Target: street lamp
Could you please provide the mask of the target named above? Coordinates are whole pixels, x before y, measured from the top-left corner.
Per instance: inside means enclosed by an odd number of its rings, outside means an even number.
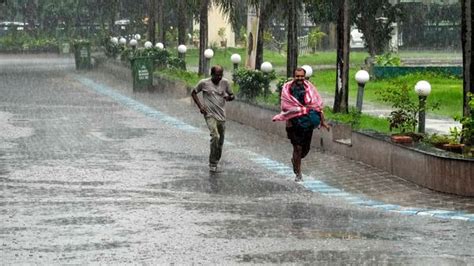
[[[360,70],[356,73],[355,78],[358,84],[358,89],[356,107],[358,112],[360,113],[362,110],[363,99],[364,91],[365,84],[369,81],[370,77],[368,72],[365,70]]]
[[[140,40],[141,39],[141,35],[140,34],[136,34],[133,36],[136,40]]]
[[[155,47],[156,47],[161,50],[165,49],[164,48],[164,44],[160,42],[159,42],[157,43],[156,43]]]
[[[265,77],[264,93],[264,97],[266,98],[269,91],[269,87],[268,74],[269,73],[273,70],[272,64],[269,62],[263,62],[260,67],[260,69],[263,73]]]
[[[422,80],[420,82],[419,80],[415,86],[415,91],[419,97],[419,117],[418,122],[419,126],[418,131],[420,133],[425,133],[425,114],[426,100],[431,91],[431,86],[429,82]]]
[[[231,59],[230,57],[232,64],[233,62],[234,72],[238,69],[238,65],[241,61],[241,56],[238,54],[232,54]]]
[[[213,50],[211,49],[206,49],[204,52],[204,56],[206,59],[204,72],[206,76],[208,76],[210,61],[214,54]]]
[[[119,42],[117,37],[112,37],[111,40],[112,44],[117,45]]]
[[[307,65],[304,65],[300,67],[303,68],[305,71],[305,79],[309,80],[309,79],[313,74],[313,70],[311,66]]]
[[[144,44],[144,47],[148,49],[153,47],[153,45],[150,41],[146,41]]]
[[[178,51],[179,55],[178,53],[179,58],[182,58],[184,61],[186,50],[187,52],[187,47],[183,44],[182,44],[178,46]]]
[[[119,43],[124,46],[125,46],[126,42],[127,42],[125,38],[123,37],[122,36],[119,40]]]
[[[138,43],[136,39],[132,39],[131,41],[130,39],[129,45],[133,48],[131,49],[135,50],[137,45],[138,45]]]

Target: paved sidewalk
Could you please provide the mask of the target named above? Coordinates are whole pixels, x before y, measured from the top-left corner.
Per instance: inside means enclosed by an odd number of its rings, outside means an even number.
[[[371,166],[336,155],[312,149],[309,156],[303,162],[304,181],[302,185],[308,189],[332,198],[336,197],[359,206],[376,208],[385,211],[395,211],[415,215],[429,215],[452,219],[452,217],[463,219],[473,219],[474,207],[474,202],[472,198],[440,193],[427,189]],[[285,139],[256,130],[250,127],[229,121],[226,136],[226,141],[231,142],[233,147],[238,147],[238,152],[248,150],[248,158],[258,165],[263,167],[292,182],[294,177],[292,172],[289,158],[291,154],[291,147]],[[133,97],[147,105],[163,110],[186,123],[199,128],[205,133],[206,129],[189,98],[173,100],[169,99],[166,105],[156,105],[163,96],[158,94],[137,95],[127,91],[121,92]],[[110,84],[110,86],[117,88],[120,84]],[[227,151],[232,153],[233,149],[227,146]],[[226,164],[232,164],[224,161],[224,170]],[[262,143],[270,144],[262,146]],[[254,136],[250,138],[245,136]]]

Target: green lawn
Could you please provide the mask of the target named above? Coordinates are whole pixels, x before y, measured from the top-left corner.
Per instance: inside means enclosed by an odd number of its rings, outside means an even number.
[[[320,51],[312,54],[303,55],[299,57],[299,64],[302,65],[306,64],[314,67],[320,65],[335,65],[336,61],[336,53],[333,51]],[[242,61],[240,65],[245,64],[246,54],[244,48],[228,48],[226,49],[218,49],[214,51],[214,56],[211,60],[211,64],[221,64],[227,71],[233,68],[232,64],[230,60],[231,55],[235,53],[241,55]],[[271,62],[274,68],[279,70],[278,72],[282,74],[286,74],[286,54],[280,54],[276,52],[265,50],[264,53],[264,61],[268,61]],[[187,50],[186,57],[187,66],[197,66],[199,58],[198,57],[199,50],[193,48]],[[351,52],[350,56],[351,64],[354,65],[359,65],[363,64],[364,60],[368,55],[366,52]]]
[[[414,88],[415,84],[420,80],[426,80],[431,83],[432,89],[431,93],[428,98],[428,102],[434,102],[438,101],[440,104],[440,109],[433,111],[427,111],[437,114],[450,117],[457,115],[461,115],[462,109],[462,79],[451,77],[446,77],[430,74],[418,74],[418,73],[393,79],[377,80],[368,82],[365,87],[364,94],[364,102],[373,102],[383,104],[379,99],[376,93],[392,85],[393,82],[403,81],[407,83],[409,87]],[[334,70],[323,70],[315,73],[311,80],[317,86],[320,91],[333,95],[335,90],[335,77],[336,75]],[[357,69],[351,69],[350,74],[349,95],[351,103],[354,102],[357,95],[358,86],[354,78]],[[413,90],[413,97],[417,97]]]

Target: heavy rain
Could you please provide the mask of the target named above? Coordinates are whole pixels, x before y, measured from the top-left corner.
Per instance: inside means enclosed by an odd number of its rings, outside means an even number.
[[[253,1],[219,0],[153,0],[141,1],[119,0],[84,1],[74,0],[0,0],[0,257],[2,265],[111,264],[273,264],[376,265],[409,264],[471,265],[474,260],[474,105],[472,79],[472,2],[467,0]],[[299,119],[315,111],[319,120],[308,130]]]

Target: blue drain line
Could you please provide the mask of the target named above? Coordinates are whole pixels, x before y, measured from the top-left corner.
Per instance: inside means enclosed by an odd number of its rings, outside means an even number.
[[[442,219],[460,220],[474,222],[474,214],[466,213],[462,211],[453,211],[405,207],[398,205],[385,203],[368,199],[361,196],[355,195],[327,184],[323,181],[317,180],[310,180],[299,183],[312,192],[317,192],[325,196],[341,198],[350,203],[357,206],[373,208],[387,212],[393,212],[405,215],[429,216]],[[107,86],[95,82],[87,78],[74,74],[74,78],[86,86],[92,89],[98,93],[111,98],[123,105],[131,109],[144,114],[149,117],[157,119],[167,125],[172,126],[180,130],[191,133],[205,133],[197,128],[159,111],[144,104],[119,93]],[[254,163],[280,175],[286,176],[290,176],[294,175],[292,168],[280,162],[275,161],[253,152],[240,149],[239,151],[246,154]],[[233,145],[228,140],[226,144]],[[307,175],[305,179],[309,179]]]

